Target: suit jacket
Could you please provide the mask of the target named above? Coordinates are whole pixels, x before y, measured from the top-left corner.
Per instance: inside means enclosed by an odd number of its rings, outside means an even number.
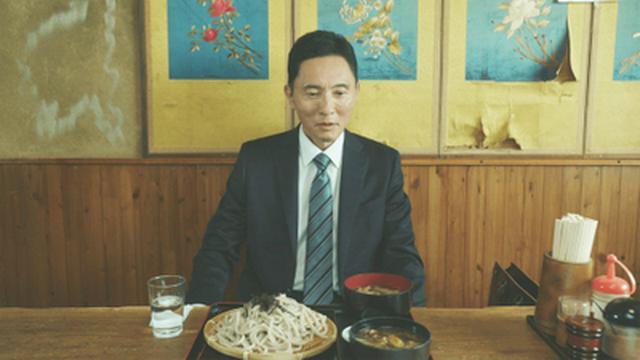
[[[208,224],[201,249],[194,258],[192,279],[187,297],[188,302],[210,303],[221,300],[234,263],[238,261],[241,244],[246,244],[247,255],[246,264],[237,287],[237,300],[247,300],[252,296],[263,292],[278,293],[290,290],[294,281],[297,253],[298,171],[299,141],[297,128],[289,131],[243,144],[217,211]],[[416,249],[410,215],[410,204],[403,190],[403,179],[398,152],[392,148],[349,132],[345,130],[337,238],[338,277],[340,285],[350,275],[365,272],[391,272],[409,277],[414,285],[412,296],[414,305],[425,305],[424,274],[423,263]]]

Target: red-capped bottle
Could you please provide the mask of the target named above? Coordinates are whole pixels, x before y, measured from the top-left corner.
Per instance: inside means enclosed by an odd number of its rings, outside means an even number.
[[[594,309],[594,316],[598,319],[603,320],[602,311],[611,300],[622,297],[628,297],[636,291],[636,282],[634,276],[624,264],[618,260],[614,254],[607,255],[607,274],[599,276],[593,279],[592,284],[592,299],[595,304]],[[624,279],[616,276],[615,267],[617,263],[625,272],[631,284]]]

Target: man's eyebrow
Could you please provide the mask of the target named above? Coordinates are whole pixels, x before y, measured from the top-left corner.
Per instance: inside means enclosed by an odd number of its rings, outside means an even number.
[[[303,89],[322,89],[322,87],[321,85],[313,84],[304,84],[303,87]],[[348,89],[349,88],[349,84],[345,83],[340,83],[336,84],[331,87],[332,89],[339,88],[344,88]]]
[[[339,83],[332,86],[333,89],[338,88],[344,88],[349,89],[349,84],[345,83]]]

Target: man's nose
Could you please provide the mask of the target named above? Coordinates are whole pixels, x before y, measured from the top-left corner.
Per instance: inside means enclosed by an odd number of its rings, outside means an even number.
[[[323,95],[322,97],[320,107],[320,111],[322,115],[331,115],[335,113],[335,98],[334,100],[331,93]]]

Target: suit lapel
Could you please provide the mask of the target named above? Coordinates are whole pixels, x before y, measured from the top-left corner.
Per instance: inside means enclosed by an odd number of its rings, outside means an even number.
[[[353,224],[357,209],[361,199],[360,198],[364,184],[364,177],[368,164],[368,160],[363,151],[363,146],[360,140],[349,132],[345,130],[345,139],[343,151],[342,173],[341,176],[338,230],[338,259],[340,280],[343,278],[343,265],[347,258],[347,250],[352,237]]]
[[[282,146],[274,153],[275,157],[277,178],[278,186],[281,198],[281,202],[288,230],[291,246],[293,259],[295,259],[297,254],[297,227],[298,223],[297,219],[298,209],[298,155],[299,151],[298,136],[298,127],[288,133]]]

